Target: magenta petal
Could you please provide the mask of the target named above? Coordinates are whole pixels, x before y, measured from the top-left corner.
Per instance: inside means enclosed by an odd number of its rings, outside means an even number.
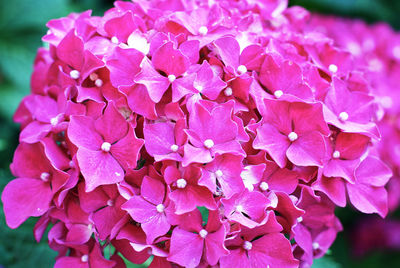
[[[133,87],[129,87],[124,89],[124,87],[120,87],[121,92],[122,91],[126,91],[127,96],[128,104],[132,111],[147,118],[152,120],[157,119],[157,116],[155,108],[155,104],[150,98],[147,90],[145,86],[140,84],[137,84]]]
[[[286,153],[286,155],[290,161],[296,165],[301,166],[322,166],[322,161],[325,155],[326,147],[324,139],[322,135],[318,132],[310,132],[301,136],[295,141],[290,145]]]
[[[171,226],[168,222],[166,217],[164,213],[161,213],[157,212],[153,217],[149,218],[149,220],[148,221],[141,224],[143,230],[146,234],[147,238],[146,239],[149,244],[153,243],[153,242],[156,238],[166,234],[169,230]]]
[[[67,134],[72,143],[73,143],[77,146],[82,147],[93,150],[98,150],[102,146],[103,140],[99,134],[96,131],[94,127],[94,122],[91,117],[81,116],[71,116]]]
[[[359,159],[353,160],[349,160],[333,159],[326,163],[326,164],[323,169],[323,174],[327,177],[340,177],[346,180],[351,183],[354,183],[355,179],[355,171],[357,167],[359,164]]]
[[[169,198],[173,201],[176,207],[175,214],[182,214],[193,211],[198,206],[203,206],[207,208],[212,210],[216,209],[216,205],[211,192],[205,187],[188,185],[183,189],[178,189],[174,191],[169,194]]]
[[[49,184],[38,179],[18,178],[13,180],[7,184],[2,193],[1,199],[4,205],[4,210],[7,225],[11,228],[16,228],[28,218],[32,216],[36,217],[44,214],[49,208],[53,195],[51,190]]]
[[[37,121],[33,121],[29,124],[21,131],[20,136],[20,142],[33,143],[37,142],[44,138],[51,130],[52,128],[50,124],[40,123],[42,122]]]
[[[198,266],[200,262],[202,256],[204,243],[202,238],[197,234],[192,233],[176,227],[173,232],[171,238],[171,244],[170,253],[167,259],[180,265],[186,267],[193,268]]]
[[[145,200],[155,205],[162,204],[164,200],[165,194],[165,185],[160,181],[156,179],[154,179],[146,175],[143,179],[141,187],[141,194]]]
[[[145,200],[140,196],[133,196],[133,197],[129,199],[126,203],[123,204],[121,208],[127,211],[135,221],[142,223],[148,221],[158,213],[156,209],[156,205],[152,204]]]
[[[343,208],[346,204],[346,194],[345,183],[342,178],[329,177],[331,178],[322,177],[322,178],[316,181],[312,186],[313,189],[318,190],[324,193],[337,205]]]
[[[81,259],[77,257],[62,257],[58,259],[57,258],[56,264],[55,262],[54,268],[68,268],[72,267],[79,268],[89,268],[89,266],[88,262],[85,263],[81,261]]]
[[[136,83],[143,84],[146,88],[148,92],[149,97],[153,102],[158,103],[161,99],[164,94],[167,90],[170,84],[167,78],[158,73],[153,67],[149,59],[148,58],[144,58],[141,65],[142,71],[136,76],[135,81]]]
[[[185,56],[178,50],[173,48],[173,42],[168,42],[163,45],[157,50],[155,52],[152,57],[152,61],[156,69],[162,71],[168,75],[174,75],[177,77],[183,74],[188,68],[190,64],[189,59]]]
[[[83,244],[87,242],[90,238],[92,234],[92,230],[85,224],[73,224],[69,229],[68,233],[66,237],[66,241],[69,243],[78,244]]]
[[[175,144],[174,124],[170,122],[160,122],[152,124],[145,123],[143,132],[145,139],[145,146],[147,151],[151,156],[158,155],[165,155],[171,153],[171,145]]]
[[[289,268],[293,268],[298,267],[298,261],[293,256],[291,246],[289,240],[285,238],[283,234],[279,233],[271,233],[264,236],[258,239],[253,242],[253,248],[248,252],[251,263],[251,267],[267,267],[268,265],[272,268],[279,267]],[[272,247],[269,245],[275,245]]]
[[[82,174],[85,179],[86,187],[86,191],[89,192],[93,190],[97,187],[101,185],[105,185],[112,184],[122,181],[124,177],[124,171],[116,160],[108,153],[101,151],[96,151],[88,150],[84,148],[79,148],[77,154],[77,158],[79,165]]]
[[[140,65],[144,56],[142,53],[135,49],[123,49],[119,47],[116,47],[113,54],[112,54],[110,59],[106,63],[110,71],[110,80],[113,86],[116,87],[123,85],[127,85],[129,86],[134,84],[134,76],[141,71]]]
[[[361,183],[354,185],[347,183],[347,188],[350,201],[358,210],[364,213],[378,213],[381,217],[385,217],[388,211],[387,198],[387,191],[383,187],[379,187],[369,186]]]
[[[62,40],[57,47],[57,57],[80,72],[84,59],[84,46],[83,42],[80,38],[75,35],[75,31],[71,30]]]
[[[282,168],[286,165],[287,161],[286,156],[286,150],[289,148],[290,144],[288,137],[279,132],[274,126],[266,123],[257,128],[257,135],[253,143],[254,148],[264,150],[269,153],[272,159],[274,159],[277,164]]]
[[[250,267],[250,262],[245,250],[244,250],[240,248],[238,249],[231,250],[229,255],[221,257],[220,262],[220,267],[223,268],[242,267]]]
[[[380,187],[385,185],[389,180],[392,176],[392,172],[389,167],[385,164],[379,159],[373,156],[369,156],[361,162],[361,163],[357,168],[355,174],[356,177],[359,182],[373,186]]]
[[[221,226],[216,232],[208,234],[205,240],[205,246],[206,258],[209,264],[212,265],[216,265],[219,259],[223,256],[225,256],[229,254],[229,252],[226,248],[224,244],[226,232],[224,227],[222,224]]]
[[[212,161],[212,157],[210,151],[205,148],[198,148],[194,147],[189,144],[185,144],[184,147],[184,156],[182,164],[184,167],[189,165],[191,163],[208,163]]]
[[[230,36],[226,36],[228,37],[223,37],[216,40],[214,43],[217,48],[217,52],[221,58],[225,65],[225,66],[233,68],[236,72],[236,69],[239,65],[240,48],[239,44],[236,39]]]
[[[109,102],[109,103],[105,110],[103,115],[95,121],[95,127],[98,133],[100,133],[104,140],[104,141],[108,142],[112,144],[119,140],[127,134],[128,128],[128,123],[122,115],[116,108],[114,102]]]
[[[127,170],[129,169],[136,168],[140,150],[144,143],[143,139],[139,139],[135,136],[133,128],[129,127],[127,135],[111,146],[111,151],[112,156],[116,159],[121,166]]]

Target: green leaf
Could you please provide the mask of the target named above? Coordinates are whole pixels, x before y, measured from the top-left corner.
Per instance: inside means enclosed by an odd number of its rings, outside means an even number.
[[[202,218],[202,224],[205,225],[208,223],[209,210],[205,207],[198,207],[199,211],[201,212]]]
[[[335,262],[331,257],[325,256],[319,259],[315,259],[313,263],[312,268],[341,268],[341,265]]]

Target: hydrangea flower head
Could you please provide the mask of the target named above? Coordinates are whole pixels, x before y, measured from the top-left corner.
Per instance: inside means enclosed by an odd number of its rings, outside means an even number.
[[[2,194],[7,225],[15,229],[29,217],[40,217],[34,231],[36,240],[40,240],[48,227],[49,246],[58,252],[54,267],[125,267],[124,261],[143,263],[152,255],[151,267],[275,267],[309,267],[315,258],[323,256],[342,227],[334,212],[335,206],[344,206],[349,202],[360,211],[385,216],[388,211],[386,185],[392,173],[377,153],[380,135],[378,128],[380,107],[363,62],[355,64],[351,54],[326,37],[309,29],[307,11],[297,7],[288,8],[286,0],[256,1],[188,1],[134,0],[130,2],[119,1],[101,17],[91,16],[90,11],[50,21],[48,34],[42,38],[50,47],[39,49],[32,74],[32,93],[23,99],[14,116],[15,121],[21,124],[20,144],[16,150],[11,169],[16,178],[5,187]]]

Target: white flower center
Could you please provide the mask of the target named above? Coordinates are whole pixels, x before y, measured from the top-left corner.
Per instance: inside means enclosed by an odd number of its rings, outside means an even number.
[[[344,121],[348,120],[349,116],[347,112],[341,112],[338,117],[340,119],[338,120]]]
[[[89,77],[91,81],[94,81],[98,79],[98,75],[95,73],[91,73]]]
[[[392,51],[393,56],[397,59],[400,60],[400,45],[398,45],[394,47]]]
[[[204,88],[202,85],[196,84],[194,85],[195,89],[196,89],[200,92],[202,92]]]
[[[108,142],[103,142],[103,144],[101,146],[101,150],[103,150],[105,152],[109,152],[111,147],[111,144]]]
[[[168,79],[170,83],[174,82],[176,80],[176,76],[172,74],[170,74],[169,76],[168,74]]]
[[[103,85],[103,81],[100,79],[96,79],[95,82],[96,87],[101,87]]]
[[[85,254],[86,255],[82,255],[81,257],[81,261],[84,262],[88,262],[89,258],[89,256]]]
[[[204,146],[209,149],[213,147],[214,145],[214,144],[213,140],[209,139],[208,139],[204,141]]]
[[[274,96],[278,99],[283,95],[283,91],[282,90],[278,90],[274,92]]]
[[[298,137],[297,133],[293,132],[291,132],[290,134],[289,132],[288,139],[293,142],[294,141],[298,139]]]
[[[332,155],[332,156],[334,159],[338,159],[340,156],[340,152],[336,150],[335,150]]]
[[[231,87],[227,87],[224,91],[224,95],[230,97],[228,96],[232,96],[233,92]]]
[[[107,205],[110,206],[114,206],[114,201],[111,199],[110,198],[107,202]]]
[[[265,191],[269,189],[269,186],[267,182],[261,182],[259,186],[262,191]]]
[[[252,243],[249,241],[245,241],[243,244],[243,249],[247,250],[248,251],[252,249]]]
[[[247,72],[247,67],[244,65],[239,65],[237,69],[237,71],[239,74],[240,75],[241,75]]]
[[[317,250],[320,246],[318,242],[313,242],[312,244],[312,248],[315,250]]]
[[[52,126],[56,126],[58,123],[58,118],[56,117],[52,118],[51,118],[50,122]]]
[[[243,212],[244,209],[242,205],[237,205],[235,210],[240,213]]]
[[[166,207],[162,204],[158,204],[156,207],[157,212],[162,213],[164,212],[165,208]]]
[[[176,182],[177,187],[181,189],[185,188],[187,184],[187,181],[185,179],[181,178],[182,179],[178,179]]]
[[[208,234],[208,233],[205,229],[201,229],[203,230],[200,230],[199,235],[204,239]]]
[[[208,33],[208,28],[205,26],[201,26],[198,30],[199,34],[204,36],[205,35]]]
[[[217,178],[221,178],[223,176],[223,172],[222,171],[218,169],[219,170],[215,171],[215,174]]]
[[[297,222],[301,223],[303,220],[303,218],[301,216],[297,218]]]
[[[174,144],[172,146],[171,144],[170,150],[173,152],[177,152],[179,148],[178,145]]]
[[[77,70],[71,70],[70,73],[70,77],[73,79],[78,79],[80,76],[80,72]]]
[[[50,178],[50,174],[46,172],[42,172],[44,173],[41,173],[40,178],[42,181],[47,182],[48,182]]]
[[[115,36],[114,35],[111,39],[111,42],[115,44],[118,44],[119,42],[118,38]]]
[[[328,68],[330,72],[335,73],[338,71],[338,67],[334,64],[330,64]]]

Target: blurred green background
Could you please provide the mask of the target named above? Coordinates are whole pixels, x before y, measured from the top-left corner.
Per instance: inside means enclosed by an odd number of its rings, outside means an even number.
[[[92,8],[94,15],[100,15],[107,9],[111,7],[113,1],[105,0],[14,0],[10,1],[0,0],[0,143],[0,192],[12,177],[8,169],[18,140],[18,126],[12,122],[12,116],[18,104],[25,95],[29,94],[29,82],[32,69],[32,64],[38,47],[42,46],[41,38],[46,32],[45,24],[50,19],[65,16],[72,12],[80,12]],[[29,220],[16,230],[9,229],[5,224],[4,215],[0,207],[0,268],[39,267],[52,267],[56,254],[48,248],[46,240],[37,245],[33,238],[32,230],[36,219]],[[355,223],[364,216],[351,209],[340,209],[336,212],[344,226],[345,232],[340,233],[328,256],[316,261],[313,267],[335,268],[342,267],[366,268],[371,267],[383,267],[390,268],[400,267],[400,252],[379,252],[371,253],[366,257],[357,259],[352,256],[349,246],[350,234]],[[312,11],[343,16],[361,18],[369,22],[386,21],[396,28],[400,30],[400,1],[380,0],[291,0],[290,5],[301,5]],[[400,219],[400,212],[396,212],[391,218]]]

